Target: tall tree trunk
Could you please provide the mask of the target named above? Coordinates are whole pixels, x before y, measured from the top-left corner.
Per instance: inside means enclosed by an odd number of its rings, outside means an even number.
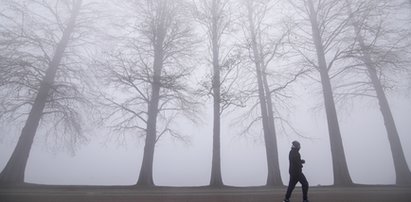
[[[155,145],[156,141],[157,129],[157,117],[159,110],[160,91],[161,87],[161,74],[163,66],[163,60],[164,56],[163,49],[163,45],[166,33],[166,28],[164,23],[166,19],[163,12],[165,12],[160,9],[165,9],[167,5],[160,5],[164,7],[159,8],[158,15],[163,14],[163,16],[159,16],[160,21],[156,29],[157,33],[157,37],[153,45],[154,45],[153,80],[151,86],[151,98],[148,104],[147,117],[148,115],[147,121],[146,138],[145,143],[142,163],[138,181],[137,182],[136,186],[150,187],[154,186],[153,175],[153,165]]]
[[[396,174],[396,183],[400,185],[411,184],[411,173],[406,160],[404,154],[396,126],[390,108],[389,104],[382,86],[375,67],[372,61],[371,57],[367,51],[367,47],[362,36],[358,25],[354,22],[353,24],[357,39],[361,48],[362,58],[361,58],[365,65],[368,71],[369,78],[370,78],[374,89],[376,93],[381,112],[383,117],[385,126],[389,141]]]
[[[311,13],[309,14],[312,30],[312,36],[315,46],[317,53],[319,70],[320,74],[326,112],[327,118],[328,127],[330,139],[330,144],[332,156],[333,169],[334,179],[334,185],[341,186],[351,185],[353,184],[349,173],[344,151],[336,110],[333,95],[331,84],[325,57],[324,48],[322,44],[322,40],[318,28],[317,15],[315,10],[313,4],[312,0],[308,0],[309,12]]]
[[[216,187],[223,186],[221,171],[221,160],[220,137],[220,130],[221,132],[220,125],[221,121],[220,105],[221,100],[220,97],[220,76],[219,55],[219,51],[218,38],[219,40],[218,31],[218,21],[217,4],[216,0],[212,0],[212,42],[213,64],[213,78],[212,82],[213,96],[213,143],[212,164],[211,173],[210,186]]]
[[[273,176],[271,179],[267,179],[267,184],[270,184],[276,186],[282,186],[283,184],[281,177],[280,166],[279,168],[278,148],[276,136],[276,132],[274,118],[273,106],[272,101],[271,92],[268,84],[266,71],[265,73],[265,70],[262,75],[263,77],[263,81],[265,92],[267,105],[268,125],[272,137],[272,141],[271,145],[273,145],[274,146],[270,152],[270,159],[273,159],[274,163],[273,170]]]
[[[138,181],[136,186],[144,186],[149,187],[154,186],[153,175],[153,167],[154,153],[157,131],[156,132],[157,119],[158,111],[160,86],[161,66],[160,62],[162,59],[161,53],[156,53],[154,65],[155,63],[155,68],[151,92],[151,98],[148,104],[148,112],[147,110],[148,117],[147,122],[146,137],[142,163]],[[157,66],[160,70],[157,70]]]
[[[247,0],[248,18],[250,28],[251,46],[252,46],[254,61],[256,69],[256,73],[258,86],[258,92],[259,96],[261,113],[262,117],[262,121],[264,136],[266,150],[267,166],[267,181],[266,186],[273,186],[279,183],[274,181],[275,173],[275,165],[276,163],[273,157],[274,149],[277,145],[274,145],[274,137],[272,133],[270,133],[270,128],[268,118],[267,109],[266,96],[264,90],[264,86],[262,78],[262,74],[261,59],[260,54],[258,50],[258,45],[256,40],[255,25],[254,27],[253,13],[252,2]]]
[[[47,69],[43,79],[26,122],[23,128],[19,139],[11,157],[0,175],[0,184],[20,184],[24,183],[25,171],[30,152],[37,129],[51,88],[54,82],[55,77],[65,50],[72,34],[74,30],[76,19],[80,11],[82,2],[81,0],[77,0],[74,6],[67,26],[63,33],[62,37],[57,45],[54,55]]]
[[[159,97],[160,85],[160,81],[159,76],[154,76],[152,87],[152,96],[148,105],[148,114],[145,145],[144,147],[144,151],[142,163],[138,181],[137,186],[151,187],[154,186],[153,175],[153,167],[154,153],[156,138],[156,128],[158,111]]]

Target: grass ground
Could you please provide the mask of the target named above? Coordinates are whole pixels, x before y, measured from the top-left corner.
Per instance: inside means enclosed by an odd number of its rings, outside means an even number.
[[[77,202],[277,202],[281,202],[287,187],[279,188],[257,187],[244,188],[226,187],[217,189],[217,188],[202,187],[190,188],[158,187],[150,189],[127,187],[90,187],[68,186],[27,186],[29,187],[0,188],[0,202]],[[355,187],[312,187],[309,191],[309,198],[311,202],[405,202],[411,202],[411,187],[387,186],[357,186]],[[295,190],[291,199],[292,202],[301,201],[302,194],[301,190],[298,186]]]

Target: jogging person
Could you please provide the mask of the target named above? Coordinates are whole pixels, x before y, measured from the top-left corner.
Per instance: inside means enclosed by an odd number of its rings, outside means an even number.
[[[306,178],[302,172],[302,168],[305,161],[301,159],[301,157],[299,151],[301,147],[299,142],[297,141],[293,141],[292,144],[291,150],[289,154],[289,170],[290,178],[289,183],[285,197],[284,202],[288,202],[293,190],[298,182],[300,182],[302,186],[303,196],[303,202],[308,202],[307,196],[309,184]]]

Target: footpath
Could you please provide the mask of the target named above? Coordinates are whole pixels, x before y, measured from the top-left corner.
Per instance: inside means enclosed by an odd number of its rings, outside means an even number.
[[[186,187],[182,188],[170,187],[157,187],[150,189],[131,187],[105,187],[83,186],[30,186],[26,187],[13,188],[7,187],[0,188],[0,202],[105,202],[281,202],[287,187],[278,188],[260,187],[226,187],[220,188],[198,187]],[[354,187],[311,187],[309,191],[309,198],[311,202],[411,202],[411,187],[389,186],[358,186]],[[300,186],[295,188],[291,200],[293,202],[300,202],[302,195]]]

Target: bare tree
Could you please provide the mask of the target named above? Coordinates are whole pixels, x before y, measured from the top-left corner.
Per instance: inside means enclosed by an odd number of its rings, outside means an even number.
[[[404,54],[409,46],[409,42],[407,41],[408,33],[401,30],[401,26],[391,26],[399,22],[391,15],[399,10],[397,5],[387,1],[371,2],[359,0],[354,1],[347,0],[348,5],[347,10],[348,15],[353,16],[351,22],[353,29],[353,39],[356,43],[355,49],[352,53],[352,57],[356,59],[354,67],[361,70],[367,80],[362,80],[356,83],[363,84],[354,89],[357,91],[348,93],[356,96],[365,94],[355,92],[362,89],[371,89],[372,91],[365,95],[376,98],[378,101],[383,118],[390,146],[396,174],[396,184],[411,184],[411,173],[406,161],[398,133],[385,91],[388,90],[387,86],[395,85],[395,80],[389,79],[390,75],[397,73],[407,73],[407,67],[411,64],[409,59],[405,58]]]
[[[272,98],[277,90],[283,89],[295,79],[291,79],[286,85],[275,89],[269,82],[270,71],[268,69],[270,62],[282,54],[279,49],[282,47],[286,35],[288,35],[288,31],[281,30],[279,26],[274,29],[272,24],[266,22],[271,11],[273,5],[269,5],[266,1],[250,1],[246,0],[244,2],[247,13],[246,25],[249,26],[245,29],[246,31],[247,45],[244,47],[248,50],[250,59],[253,63],[257,83],[258,101],[260,108],[266,150],[268,173],[266,185],[271,186],[281,186],[283,185],[280,174],[276,134],[274,110],[274,106]],[[281,35],[276,37],[275,33],[269,33],[273,30]],[[255,123],[257,121],[252,121],[251,124]]]
[[[297,3],[293,1],[288,1],[297,12],[296,16],[302,18],[301,22],[297,22],[295,26],[299,29],[300,34],[296,34],[295,38],[304,41],[294,48],[304,59],[308,65],[313,67],[319,72],[322,89],[330,139],[334,179],[334,185],[351,185],[352,181],[350,177],[345,156],[336,110],[333,92],[331,82],[331,78],[340,73],[339,69],[333,72],[334,68],[338,62],[346,58],[352,47],[352,44],[344,45],[343,34],[347,32],[347,26],[349,19],[344,13],[343,9],[346,5],[341,1],[321,1],[305,0],[301,3]],[[310,55],[314,53],[318,57],[315,61]],[[298,40],[289,39],[296,45]],[[311,28],[311,33],[306,30]],[[304,23],[309,22],[308,26]]]
[[[175,117],[182,113],[193,120],[195,116],[195,102],[189,85],[187,81],[193,68],[190,62],[195,42],[187,10],[192,8],[185,1],[156,0],[154,1],[144,1],[120,2],[122,15],[119,26],[122,30],[122,36],[116,37],[114,51],[110,51],[104,56],[106,59],[98,63],[101,78],[107,86],[100,96],[103,98],[102,103],[107,113],[105,120],[117,131],[136,134],[145,138],[145,142],[142,165],[136,186],[155,186],[153,179],[153,162],[156,142],[164,135],[169,134],[176,138],[184,139],[179,133],[171,128],[171,124]]]
[[[5,168],[0,175],[0,183],[5,184],[19,184],[24,183],[24,173],[31,148],[39,125],[45,127],[49,125],[56,131],[57,138],[65,139],[71,144],[75,143],[84,139],[82,132],[82,114],[78,109],[82,104],[90,105],[84,96],[87,86],[84,86],[87,75],[80,61],[82,56],[76,51],[78,46],[84,43],[84,36],[89,28],[90,18],[81,0],[67,1],[36,1],[5,1],[4,8],[0,16],[3,20],[0,28],[2,33],[1,40],[2,49],[1,53],[0,87],[7,96],[2,96],[0,118],[15,121],[21,121],[25,122],[15,149]]]
[[[213,148],[210,186],[219,187],[224,185],[222,180],[221,169],[221,148],[220,144],[221,128],[221,116],[224,110],[233,105],[239,106],[232,92],[232,88],[239,74],[236,68],[241,60],[232,48],[227,50],[223,49],[228,45],[222,43],[223,39],[228,39],[231,23],[232,23],[230,11],[230,0],[208,0],[206,1],[201,1],[198,3],[196,15],[200,22],[206,29],[211,51],[212,75],[211,88],[206,84],[205,93],[210,94],[213,98]]]

